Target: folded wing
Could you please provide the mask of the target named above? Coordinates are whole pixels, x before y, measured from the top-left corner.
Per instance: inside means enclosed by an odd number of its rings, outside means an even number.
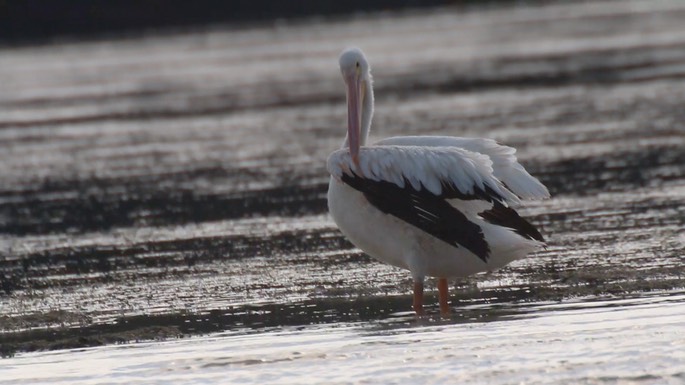
[[[520,198],[525,200],[532,199],[545,199],[550,197],[547,188],[534,177],[530,175],[518,161],[515,155],[517,149],[507,146],[501,145],[492,139],[439,136],[403,136],[387,138],[380,141],[376,145],[420,146],[433,147],[454,147],[486,155],[492,160],[493,176],[500,180],[506,187]]]
[[[383,212],[394,216],[455,247],[464,247],[484,261],[488,259],[490,250],[480,223],[489,218],[505,227],[518,226],[521,230],[511,229],[520,233],[525,233],[530,230],[522,224],[532,227],[512,210],[507,212],[508,204],[518,203],[518,197],[510,191],[493,175],[492,162],[488,156],[454,147],[402,146],[383,145],[361,148],[359,153],[360,167],[354,165],[346,148],[335,152],[328,158],[328,170],[334,177],[363,194],[370,203]],[[482,215],[474,220],[478,212],[491,213]],[[476,211],[471,210],[476,206],[484,207]],[[477,200],[484,203],[474,205]]]
[[[480,199],[492,202],[497,201],[506,205],[519,203],[519,198],[505,187],[493,174],[492,162],[488,156],[456,147],[398,146],[389,145],[361,147],[359,154],[359,169],[353,164],[348,149],[341,149],[332,153],[327,162],[329,173],[340,180],[343,174],[359,176],[369,180],[390,182],[403,189],[408,184],[416,191],[426,190],[438,198]]]

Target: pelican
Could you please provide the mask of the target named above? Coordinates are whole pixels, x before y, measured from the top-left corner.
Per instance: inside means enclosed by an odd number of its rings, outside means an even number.
[[[546,187],[524,169],[517,161],[514,148],[501,145],[490,139],[437,136],[407,136],[386,138],[372,145],[366,145],[374,110],[374,97],[369,63],[361,49],[351,48],[342,52],[338,63],[346,87],[348,131],[342,148],[332,153],[327,160],[327,168],[331,175],[327,199],[330,214],[344,235],[356,246],[375,259],[410,271],[413,279],[413,308],[417,315],[424,315],[423,301],[424,283],[426,276],[438,278],[440,314],[450,314],[447,279],[466,276],[499,268],[544,246],[544,240],[539,231],[512,208],[524,200],[549,198],[549,193]]]

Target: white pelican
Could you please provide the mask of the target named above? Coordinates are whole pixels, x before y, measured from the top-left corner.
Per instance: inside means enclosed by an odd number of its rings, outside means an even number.
[[[328,157],[327,168],[331,175],[328,194],[329,211],[342,232],[352,243],[377,260],[411,271],[414,282],[413,308],[418,315],[423,314],[423,289],[425,276],[438,277],[440,313],[449,314],[447,278],[461,277],[498,268],[525,256],[544,245],[544,239],[535,227],[519,216],[510,206],[519,204],[521,199],[540,199],[550,197],[547,188],[528,173],[517,161],[514,148],[500,145],[491,139],[426,136],[393,137],[366,146],[374,108],[374,100],[369,63],[360,48],[344,50],[339,59],[340,70],[347,88],[348,130],[343,146]]]

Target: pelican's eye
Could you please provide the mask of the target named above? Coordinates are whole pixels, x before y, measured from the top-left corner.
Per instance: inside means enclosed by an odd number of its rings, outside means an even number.
[[[358,62],[356,62],[356,67],[359,68],[360,67],[360,63]]]

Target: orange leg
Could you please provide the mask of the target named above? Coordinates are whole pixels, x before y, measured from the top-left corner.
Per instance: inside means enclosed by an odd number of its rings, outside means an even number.
[[[416,315],[424,315],[423,304],[423,294],[424,288],[423,281],[417,281],[417,279],[414,283],[413,294],[414,294],[413,303],[413,307],[415,311]]]
[[[450,309],[448,301],[449,299],[448,287],[448,283],[446,278],[439,278],[438,281],[439,300],[440,310],[442,316],[449,316],[450,312]]]

